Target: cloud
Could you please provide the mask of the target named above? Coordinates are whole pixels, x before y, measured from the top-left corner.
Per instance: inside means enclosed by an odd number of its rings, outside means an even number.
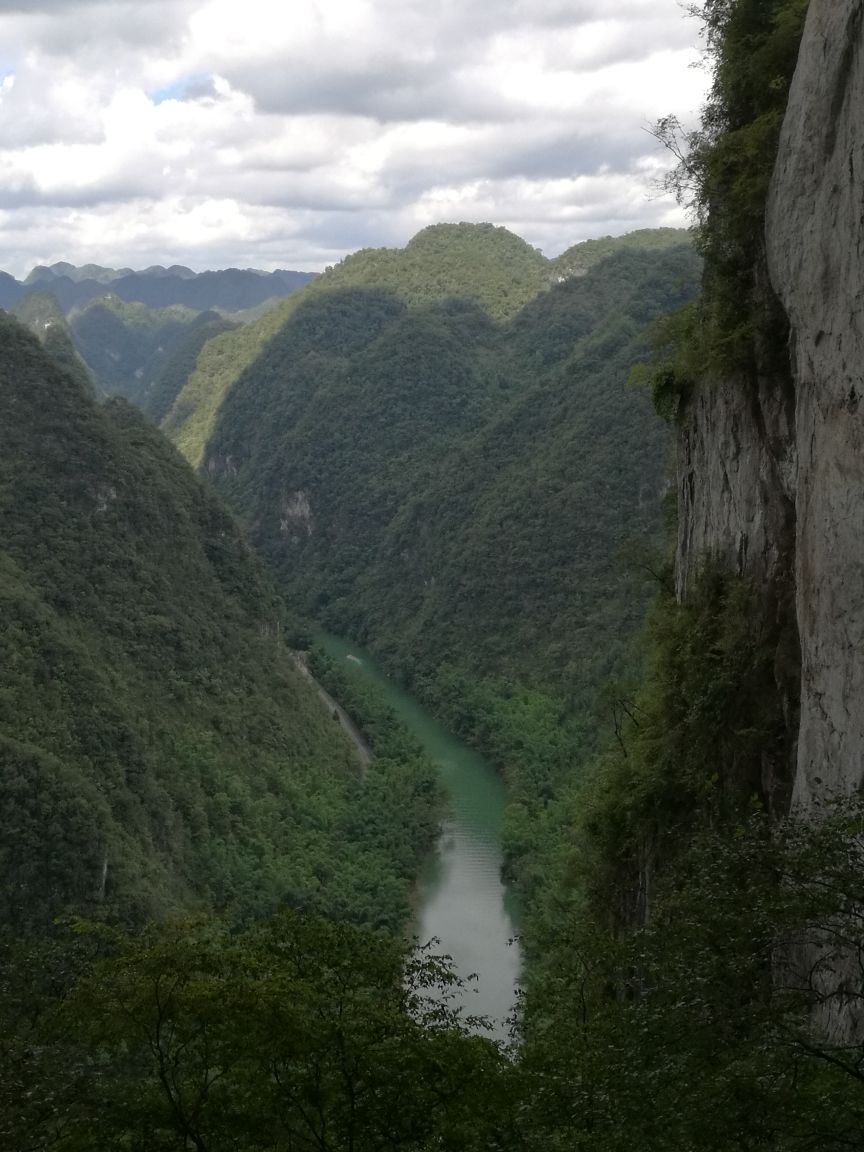
[[[0,0],[0,14],[22,14],[29,15],[45,13],[74,12],[80,11],[85,6],[105,5],[119,2],[115,0],[87,0],[86,5],[78,0]]]
[[[682,219],[673,204],[652,200],[652,183],[665,160],[643,127],[670,111],[691,120],[702,100],[706,76],[693,68],[698,28],[674,0],[540,0],[440,0],[434,8],[425,0],[229,0],[0,0],[0,266],[21,274],[39,258],[122,263],[180,261],[200,268],[226,260],[248,264],[317,267],[361,246],[403,243],[422,225],[444,219],[487,219],[510,226],[550,254],[584,236]]]

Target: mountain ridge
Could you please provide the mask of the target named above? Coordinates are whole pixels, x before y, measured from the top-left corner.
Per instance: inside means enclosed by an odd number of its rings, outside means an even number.
[[[295,665],[282,637],[287,614],[281,599],[232,518],[168,442],[133,406],[117,398],[102,405],[13,318],[0,315],[0,591],[4,623],[0,643],[4,673],[0,702],[0,922],[24,930],[45,930],[54,916],[76,913],[136,923],[153,916],[216,908],[238,922],[287,904],[335,917],[397,927],[407,918],[410,874],[437,822],[426,768],[419,762],[376,761],[363,788],[354,751]],[[397,824],[388,804],[400,806],[400,837],[379,823]]]
[[[76,308],[81,308],[108,292],[128,302],[138,302],[153,307],[183,306],[203,310],[217,307],[230,311],[241,311],[254,308],[272,298],[284,298],[314,279],[316,274],[282,269],[270,272],[253,269],[208,270],[198,273],[178,264],[167,268],[157,265],[144,270],[114,269],[92,264],[77,267],[66,262],[58,262],[51,266],[37,265],[22,282],[4,272],[0,274],[0,307],[10,307],[34,290],[50,290],[66,314]]]
[[[164,421],[164,430],[197,468],[203,460],[203,447],[213,430],[221,406],[229,391],[305,301],[338,288],[359,288],[390,291],[410,306],[457,298],[470,300],[496,321],[511,319],[530,301],[569,276],[556,272],[556,260],[549,260],[521,238],[506,229],[490,224],[436,224],[420,231],[402,249],[363,249],[328,268],[303,290],[239,332],[221,337],[203,348],[194,371]],[[660,249],[690,242],[686,230],[666,230],[648,230],[605,240],[604,256],[624,247],[638,250],[640,245]],[[478,275],[477,262],[470,257],[483,253],[482,270],[489,281]],[[522,270],[514,288],[513,284],[514,262]],[[583,249],[581,244],[566,250],[571,255]],[[423,258],[431,248],[431,263]],[[594,260],[602,258],[594,249]],[[454,248],[448,251],[448,238]]]

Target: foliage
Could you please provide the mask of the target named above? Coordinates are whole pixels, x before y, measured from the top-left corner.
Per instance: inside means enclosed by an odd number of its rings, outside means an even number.
[[[76,346],[104,392],[138,402],[144,396],[149,383],[158,372],[166,349],[196,318],[196,312],[178,306],[156,310],[137,302],[127,302],[114,295],[106,295],[96,299],[81,311],[73,311],[69,321]]]
[[[685,132],[673,116],[660,121],[655,134],[679,158],[667,184],[695,212],[697,244],[705,259],[705,279],[698,326],[687,333],[693,359],[692,336],[698,332],[699,344],[694,357],[704,371],[786,372],[786,322],[768,284],[764,252],[764,230],[766,203],[788,92],[795,66],[808,0],[707,0],[689,10],[702,19],[707,58],[712,70],[712,84],[699,129]]]
[[[739,1148],[794,1152],[860,1147],[864,1104],[860,1075],[861,1036],[836,1030],[837,1009],[859,1011],[861,1002],[862,814],[860,801],[847,799],[810,818],[793,818],[771,826],[760,813],[703,827],[655,886],[650,923],[622,938],[602,929],[575,899],[558,907],[563,921],[528,1004],[522,1069],[526,1077],[528,1147],[590,1149],[594,1152],[622,1152],[637,1147],[648,1152],[728,1152]]]
[[[194,370],[199,355],[207,342],[222,333],[233,331],[237,325],[233,321],[220,317],[215,311],[208,311],[197,316],[164,350],[157,368],[136,401],[153,423],[159,425],[170,410],[177,396]]]
[[[567,249],[551,261],[551,270],[555,280],[584,275],[601,261],[621,251],[661,251],[681,245],[683,239],[681,230],[676,228],[657,228],[653,229],[642,229],[617,237],[606,236],[580,242]]]
[[[862,1146],[861,1036],[825,1033],[813,1021],[837,1004],[861,1006],[863,815],[860,801],[844,801],[809,820],[790,820],[771,827],[761,815],[701,830],[656,891],[651,924],[622,939],[598,927],[575,900],[560,904],[557,936],[529,998],[520,1047],[508,1060],[449,1005],[458,984],[446,959],[412,951],[396,937],[292,913],[237,934],[208,919],[152,925],[136,936],[76,923],[35,944],[4,936],[0,953],[0,1139],[21,1152],[76,1152],[91,1148],[268,1152],[392,1149],[581,1149],[585,1152],[739,1152],[833,1152]]]
[[[356,836],[367,844],[379,841],[386,847],[394,866],[395,879],[403,884],[412,882],[438,835],[445,799],[436,768],[425,754],[420,743],[387,703],[380,691],[373,683],[350,674],[317,646],[308,655],[308,666],[314,677],[344,708],[371,749],[373,757],[366,770],[363,790],[355,808]]]
[[[8,1065],[16,1059],[20,1099],[5,1099],[0,1128],[22,1150],[53,1148],[66,1152],[87,1148],[242,1150],[267,1152],[437,1148],[457,1150],[501,1147],[511,1111],[503,1088],[508,1066],[494,1045],[470,1033],[447,999],[458,983],[445,959],[411,951],[395,937],[296,915],[283,915],[240,936],[230,936],[220,923],[204,920],[150,927],[139,937],[100,933],[78,929],[78,962],[43,1005],[35,1026],[18,1003],[9,1004],[0,1050]],[[47,1090],[53,1107],[32,1104]],[[20,964],[12,971],[20,983]]]
[[[334,698],[338,699],[378,757],[407,761],[419,760],[423,754],[421,744],[388,704],[377,686],[372,682],[352,676],[320,647],[315,647],[308,653],[308,665],[313,676]]]
[[[650,877],[662,871],[700,823],[732,818],[755,799],[766,806],[773,781],[771,767],[784,763],[789,754],[786,725],[775,687],[775,672],[783,640],[773,624],[762,618],[760,598],[748,582],[708,568],[684,604],[678,605],[670,591],[661,592],[649,616],[642,682],[635,690],[619,689],[614,742],[597,763],[586,790],[579,795],[577,850],[584,858],[582,890],[605,921],[624,929],[647,915]]]
[[[195,468],[201,465],[206,444],[218,417],[221,406],[228,391],[236,380],[255,360],[292,314],[296,306],[296,299],[275,306],[255,323],[244,326],[232,333],[223,333],[208,340],[199,353],[193,370],[177,394],[160,426]]]
[[[488,224],[435,224],[422,230],[402,250],[364,249],[345,258],[340,264],[328,269],[312,287],[313,293],[349,287],[378,288],[395,292],[410,305],[423,305],[450,298],[464,299],[476,304],[494,320],[510,319],[547,285],[549,263],[541,253],[504,228]]]
[[[683,234],[674,230],[642,231],[623,237],[579,245],[552,262],[510,232],[489,224],[473,225],[436,225],[422,231],[403,250],[369,249],[353,254],[317,278],[300,293],[241,331],[206,344],[195,369],[162,427],[196,468],[202,464],[206,446],[217,428],[224,399],[300,307],[321,296],[347,289],[380,290],[413,307],[455,299],[471,301],[490,317],[511,320],[522,307],[560,279],[571,263],[586,267],[619,250],[647,251],[685,241]]]
[[[786,638],[764,615],[759,590],[709,566],[681,605],[664,582],[646,628],[644,668],[638,686],[610,685],[606,693],[613,717],[613,737],[577,785],[559,797],[539,858],[543,878],[535,884],[523,945],[528,950],[530,975],[523,1024],[530,1113],[549,1122],[538,1145],[621,1152],[636,1145],[645,1151],[838,1148],[858,1112],[854,1084],[824,1073],[832,1047],[808,1032],[808,1014],[824,992],[825,983],[803,987],[792,964],[813,965],[809,945],[848,901],[838,888],[823,893],[820,876],[849,856],[850,811],[831,825],[796,820],[771,827],[764,812],[791,749],[774,681]],[[834,969],[843,947],[815,952],[824,974]],[[840,1107],[836,1125],[823,1125],[821,1111],[827,1093]],[[857,913],[845,925],[852,932]]]
[[[692,301],[675,312],[658,320],[650,332],[650,360],[633,366],[630,376],[631,386],[647,387],[655,412],[670,424],[675,422],[687,411],[687,404],[697,380],[704,369],[704,344],[700,331],[700,307],[698,301]]]
[[[353,751],[281,644],[282,604],[227,513],[200,485],[185,462],[130,406],[116,399],[101,409],[13,320],[0,316],[0,506],[3,518],[0,583],[4,627],[0,636],[0,794],[2,798],[0,920],[19,929],[43,927],[67,908],[129,919],[203,905],[225,909],[236,919],[249,919],[286,903],[345,918],[398,927],[407,915],[410,863],[435,821],[434,797],[389,780],[366,798]],[[415,815],[400,823],[407,794]]]
[[[624,250],[535,298],[509,325],[495,326],[476,307],[454,303],[409,309],[392,293],[369,289],[332,291],[295,302],[293,315],[226,395],[207,450],[206,468],[243,518],[295,603],[327,628],[365,643],[461,736],[482,749],[507,776],[515,804],[507,825],[511,868],[526,875],[535,834],[562,782],[591,750],[592,700],[599,683],[627,662],[627,646],[646,604],[645,585],[625,570],[617,556],[630,536],[647,541],[660,531],[666,433],[644,399],[625,387],[629,368],[643,353],[644,327],[693,293],[700,266],[687,245],[665,246],[656,252]]]
[[[648,536],[658,528],[664,434],[642,401],[623,387],[646,323],[691,292],[699,266],[684,246],[656,256],[626,252],[543,295],[510,325],[497,329],[470,307],[453,305],[407,310],[394,297],[373,290],[332,292],[304,303],[225,399],[206,465],[252,529],[253,537],[309,612],[332,629],[373,641],[398,673],[420,676],[443,664],[473,665],[472,671],[524,679],[530,674],[557,688],[578,678],[577,696],[597,674],[578,671],[592,652],[609,668],[617,639],[631,630],[641,612],[615,562],[615,552],[629,535]],[[609,641],[588,641],[602,631]]]
[[[49,291],[34,291],[20,299],[11,311],[41,342],[50,356],[68,372],[88,391],[93,390],[94,382],[88,367],[76,349],[71,330],[55,297]]]

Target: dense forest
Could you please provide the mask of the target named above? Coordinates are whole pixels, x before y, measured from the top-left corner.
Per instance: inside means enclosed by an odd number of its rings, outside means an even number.
[[[210,907],[242,920],[288,902],[342,917],[395,927],[404,921],[412,869],[435,831],[437,795],[429,770],[412,751],[379,757],[364,788],[351,749],[296,669],[281,636],[285,609],[228,514],[201,487],[179,455],[131,406],[117,399],[100,408],[78,380],[56,364],[15,320],[4,318],[2,363],[3,633],[3,922],[8,926],[46,925],[62,911],[101,912],[132,923],[150,915]]]
[[[161,422],[194,368],[198,354],[211,337],[240,325],[254,322],[287,297],[314,279],[314,275],[281,270],[271,273],[233,269],[198,274],[183,266],[153,267],[140,272],[89,265],[78,268],[65,262],[49,266],[37,266],[22,283],[0,272],[0,307],[8,308],[42,338],[54,343],[53,353],[71,368],[86,371],[100,393],[124,396],[143,409],[154,422]],[[71,347],[61,351],[60,341],[66,341]]]
[[[698,219],[692,237],[664,230],[578,244],[553,261],[493,225],[441,225],[422,231],[405,249],[356,252],[252,324],[104,299],[66,321],[49,296],[31,296],[0,324],[0,586],[4,619],[0,713],[0,1141],[17,1151],[380,1152],[384,1150],[657,1152],[831,1152],[864,1147],[861,999],[864,815],[859,798],[828,797],[810,812],[791,806],[801,662],[792,573],[757,580],[745,557],[687,554],[687,521],[676,524],[671,462],[706,395],[728,384],[751,414],[767,390],[782,405],[795,387],[787,318],[770,286],[765,246],[766,202],[807,8],[806,0],[706,0],[699,9],[713,81],[699,130],[665,119],[655,131],[680,160],[668,183]],[[502,772],[508,787],[507,872],[523,898],[525,977],[510,1046],[494,1043],[454,1005],[459,982],[448,959],[405,938],[415,877],[444,811],[433,767],[382,698],[317,649],[301,660],[350,712],[374,753],[366,771],[297,662],[319,628],[356,639]],[[145,370],[112,381],[128,397],[101,404],[72,339],[107,380],[121,356]],[[692,499],[686,467],[678,481],[679,516]]]
[[[629,668],[628,644],[645,612],[662,537],[669,437],[645,390],[628,386],[631,369],[651,352],[648,331],[654,321],[694,298],[701,267],[685,233],[649,231],[568,250],[566,277],[533,281],[534,296],[508,320],[494,319],[499,284],[516,259],[535,270],[538,254],[503,229],[461,225],[427,230],[402,253],[362,253],[326,274],[286,305],[287,319],[256,354],[253,343],[275,319],[222,336],[204,348],[192,377],[163,426],[193,462],[198,462],[233,506],[294,604],[319,626],[364,643],[456,732],[490,756],[512,787],[507,839],[510,872],[526,887],[541,869],[535,849],[551,840],[549,801],[596,743],[598,730],[613,719],[600,685]],[[485,300],[470,299],[476,267],[495,268]],[[342,287],[342,268],[368,269],[371,286]]]

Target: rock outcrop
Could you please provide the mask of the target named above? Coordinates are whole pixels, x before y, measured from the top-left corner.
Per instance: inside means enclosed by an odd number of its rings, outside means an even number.
[[[679,522],[676,571],[678,597],[686,598],[707,559],[750,579],[761,589],[759,604],[764,621],[764,631],[774,639],[773,668],[775,687],[787,734],[781,745],[763,749],[759,763],[745,772],[747,787],[758,783],[763,798],[773,813],[783,814],[788,810],[793,782],[792,764],[797,740],[800,669],[794,591],[795,545],[795,479],[794,392],[788,375],[775,371],[723,379],[704,379],[692,395],[679,433],[677,461]],[[733,788],[746,781],[733,779],[739,771],[731,767]]]
[[[857,790],[864,781],[864,29],[863,0],[812,0],[781,138],[766,220],[771,279],[790,319],[796,392],[795,445],[797,458],[796,503],[797,538],[796,559],[797,612],[802,652],[801,715],[794,802],[807,807],[819,798]]]
[[[678,441],[679,534],[676,572],[679,597],[684,597],[707,555],[740,574],[749,574],[765,585],[785,582],[794,557],[795,535],[794,497],[795,484],[794,394],[785,380],[761,377],[703,380],[690,400]]]
[[[785,768],[794,806],[806,809],[833,795],[852,793],[864,783],[864,114],[864,0],[812,0],[781,136],[766,216],[767,267],[771,283],[760,286],[763,297],[776,292],[790,324],[790,374],[759,372],[749,379],[705,380],[695,391],[684,414],[678,444],[679,524],[677,575],[679,596],[686,596],[695,571],[709,557],[752,579],[765,590],[765,605],[782,632],[796,626],[801,649],[800,685],[796,661],[778,660],[778,688],[788,706],[790,762]],[[775,768],[766,790],[782,811],[789,793]],[[800,695],[800,721],[791,701]]]

